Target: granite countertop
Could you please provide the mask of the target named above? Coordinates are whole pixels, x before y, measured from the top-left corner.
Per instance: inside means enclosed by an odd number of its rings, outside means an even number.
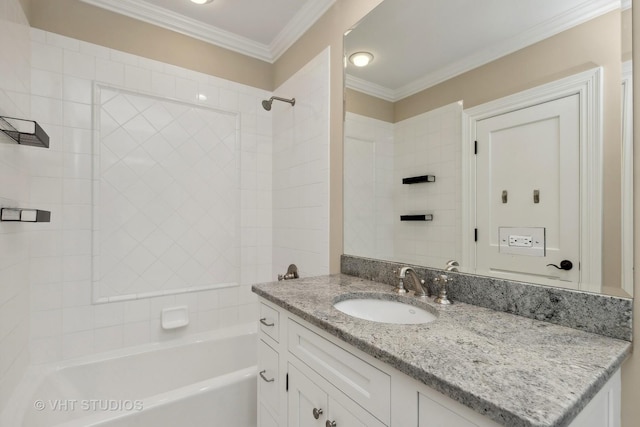
[[[391,286],[342,274],[253,285],[252,289],[257,294],[348,343],[501,424],[511,427],[528,426],[567,426],[620,366],[631,350],[631,343],[523,317],[457,302],[449,306],[441,306],[430,301],[422,302],[413,297],[398,297]],[[354,318],[334,309],[333,302],[364,294],[370,297],[397,298],[428,309],[437,315],[437,320],[429,324],[405,325],[378,323]]]

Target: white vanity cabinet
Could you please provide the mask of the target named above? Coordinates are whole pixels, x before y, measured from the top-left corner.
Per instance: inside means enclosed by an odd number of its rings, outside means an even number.
[[[261,308],[258,361],[258,427],[390,427],[416,426],[421,427],[498,427],[499,424],[365,353],[260,297]],[[620,375],[619,370],[568,427],[620,427]]]
[[[382,423],[361,407],[333,387],[307,370],[307,375],[301,371],[306,369],[301,365],[299,370],[295,365],[289,364],[289,371],[288,409],[287,420],[289,426],[308,427],[320,426],[325,427],[385,427]]]

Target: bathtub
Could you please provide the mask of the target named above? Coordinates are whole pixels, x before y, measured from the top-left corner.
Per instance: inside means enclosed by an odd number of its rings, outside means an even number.
[[[150,344],[75,360],[40,372],[40,379],[32,387],[33,393],[22,402],[22,417],[14,419],[12,426],[37,427],[88,427],[92,426],[111,427],[173,427],[177,426],[194,427],[207,426],[256,427],[256,357],[257,351],[256,324],[249,324],[201,335],[175,343]]]

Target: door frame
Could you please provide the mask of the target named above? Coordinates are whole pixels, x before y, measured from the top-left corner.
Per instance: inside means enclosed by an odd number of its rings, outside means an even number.
[[[474,153],[474,143],[476,135],[476,125],[478,121],[515,111],[575,94],[579,94],[580,141],[580,260],[584,261],[581,265],[579,290],[600,292],[602,276],[602,197],[603,157],[602,153],[603,133],[602,126],[603,118],[602,67],[597,67],[568,77],[473,107],[463,111],[462,168],[462,264],[470,274],[476,271],[476,263],[474,233],[476,226],[476,157]]]
[[[633,236],[634,232],[633,215],[633,155],[634,151],[633,144],[633,94],[632,61],[630,60],[622,63],[622,185],[622,228],[621,232],[622,240],[622,287],[629,295],[633,295],[633,271],[634,251]]]

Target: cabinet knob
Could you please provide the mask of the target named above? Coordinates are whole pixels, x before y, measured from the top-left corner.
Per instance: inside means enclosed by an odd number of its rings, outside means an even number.
[[[327,420],[325,424],[326,427],[336,427],[337,425],[335,421],[331,421]]]
[[[321,409],[314,408],[312,412],[315,419],[319,419],[320,415],[324,414],[323,413],[323,410]]]

